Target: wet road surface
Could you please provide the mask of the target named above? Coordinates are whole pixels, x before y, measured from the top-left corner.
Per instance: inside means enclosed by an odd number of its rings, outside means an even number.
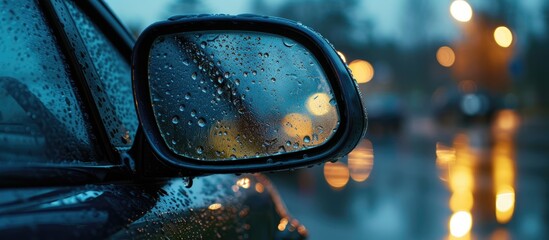
[[[501,111],[491,125],[478,124],[466,127],[445,126],[435,123],[428,118],[416,118],[408,121],[399,132],[369,135],[350,156],[334,164],[302,170],[291,173],[277,173],[270,176],[278,188],[290,212],[306,226],[312,239],[546,239],[549,222],[549,136],[549,127],[545,119],[521,116],[514,111]]]

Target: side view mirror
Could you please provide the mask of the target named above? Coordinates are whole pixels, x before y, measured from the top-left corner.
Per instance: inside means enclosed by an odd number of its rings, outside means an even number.
[[[220,15],[174,17],[169,20],[151,25],[139,37],[133,52],[133,88],[142,131],[155,158],[171,167],[190,170],[203,174],[216,173],[235,173],[280,170],[306,166],[340,158],[352,150],[366,131],[366,118],[357,87],[347,67],[330,44],[316,32],[298,23],[283,19],[248,15],[230,16]]]

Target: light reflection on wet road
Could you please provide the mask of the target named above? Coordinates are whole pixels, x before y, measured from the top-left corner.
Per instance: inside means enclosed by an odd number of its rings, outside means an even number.
[[[547,232],[545,228],[549,223],[549,185],[549,137],[545,136],[549,127],[543,120],[532,118],[521,119],[517,113],[508,110],[499,112],[492,126],[476,126],[465,128],[453,128],[432,123],[419,132],[416,127],[421,120],[410,121],[400,133],[387,136],[368,136],[350,156],[337,163],[290,173],[280,173],[271,175],[291,214],[302,222],[308,229],[312,239],[539,239],[545,239]]]

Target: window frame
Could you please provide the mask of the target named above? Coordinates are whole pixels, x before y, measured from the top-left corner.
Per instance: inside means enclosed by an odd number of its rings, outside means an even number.
[[[61,24],[60,13],[71,16],[63,2],[59,6],[55,6],[54,0],[37,0],[39,10],[43,13],[46,27],[50,28],[65,59],[65,63],[69,70],[73,79],[74,89],[80,96],[82,110],[88,117],[90,132],[96,136],[92,143],[95,147],[106,159],[100,159],[99,164],[87,164],[83,163],[67,164],[50,163],[42,164],[31,164],[23,166],[7,166],[0,169],[0,187],[37,186],[77,185],[101,182],[124,181],[132,180],[134,170],[130,163],[131,158],[126,151],[118,151],[111,143],[105,126],[100,117],[98,108],[95,103],[87,79],[97,74],[85,74],[79,66],[78,61],[77,51],[86,47],[84,42],[79,38],[80,45],[73,48],[64,28]],[[95,23],[100,30],[120,53],[131,68],[131,57],[133,46],[135,41],[130,33],[123,26],[103,1],[84,1],[62,0],[60,1],[73,1],[77,7]],[[138,144],[135,134],[131,147]],[[75,26],[68,26],[75,30]],[[141,131],[139,126],[137,131]]]

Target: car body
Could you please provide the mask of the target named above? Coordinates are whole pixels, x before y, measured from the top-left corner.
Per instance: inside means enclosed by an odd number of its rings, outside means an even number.
[[[3,166],[0,170],[0,232],[2,238],[87,239],[109,238],[248,239],[303,239],[307,234],[305,227],[289,215],[275,189],[266,177],[260,174],[225,174],[204,176],[194,179],[182,176],[147,179],[135,174],[135,162],[129,157],[132,151],[139,152],[143,146],[139,145],[137,119],[131,87],[130,59],[134,40],[104,4],[99,1],[40,0],[36,1],[1,1],[2,27],[0,84],[2,104],[0,111],[0,154]]]

